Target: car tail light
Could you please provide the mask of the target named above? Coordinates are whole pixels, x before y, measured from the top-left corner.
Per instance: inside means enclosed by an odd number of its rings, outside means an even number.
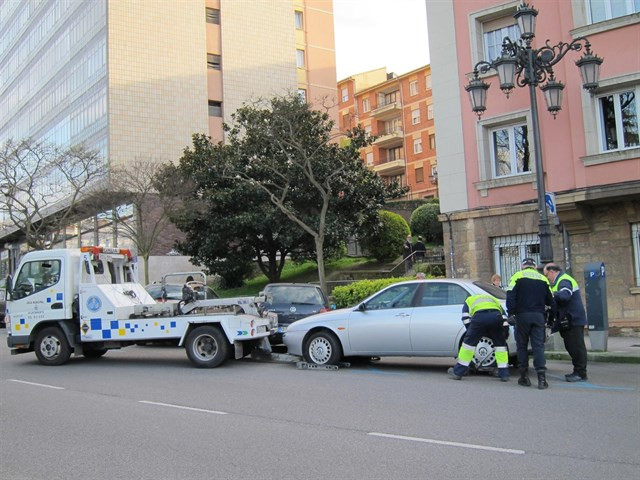
[[[328,312],[331,310],[328,308],[324,307],[320,309],[319,312],[320,313]]]

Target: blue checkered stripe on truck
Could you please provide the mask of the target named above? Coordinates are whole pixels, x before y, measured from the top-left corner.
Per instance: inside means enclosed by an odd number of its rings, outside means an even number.
[[[177,321],[145,321],[145,322],[125,320],[104,320],[100,318],[92,318],[90,321],[90,329],[94,332],[101,332],[101,339],[116,339],[120,337],[125,337],[129,334],[146,334],[145,336],[152,334],[170,334],[176,332]]]

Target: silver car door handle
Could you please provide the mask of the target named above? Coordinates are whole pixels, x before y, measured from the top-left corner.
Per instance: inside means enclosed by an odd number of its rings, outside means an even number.
[[[409,317],[410,315],[411,314],[403,313],[398,313],[400,314],[396,314],[395,316],[402,317]]]

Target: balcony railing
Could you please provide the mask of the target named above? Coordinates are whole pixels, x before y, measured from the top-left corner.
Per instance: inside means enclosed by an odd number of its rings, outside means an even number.
[[[384,104],[379,104],[377,108],[371,110],[371,116],[382,120],[399,116],[402,110],[400,102],[395,101]]]
[[[378,136],[374,142],[374,145],[381,147],[388,147],[393,146],[402,145],[404,136],[402,129],[396,129],[394,130],[386,131],[382,133]]]
[[[406,164],[406,159],[397,159],[382,163],[373,167],[374,171],[383,176],[393,176],[402,174],[405,172]]]

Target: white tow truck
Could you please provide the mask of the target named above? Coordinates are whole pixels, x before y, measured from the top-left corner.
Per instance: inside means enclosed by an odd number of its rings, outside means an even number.
[[[7,306],[6,310],[7,342],[12,354],[34,352],[42,365],[61,365],[68,361],[72,353],[91,358],[101,357],[109,350],[131,345],[172,341],[185,348],[189,359],[196,367],[207,368],[217,367],[229,357],[241,358],[256,348],[271,352],[268,337],[277,326],[277,315],[261,311],[258,306],[265,299],[260,297],[246,297],[199,300],[196,295],[190,297],[186,291],[182,302],[176,303],[156,303],[137,280],[137,265],[128,249],[118,249],[103,247],[84,247],[73,249],[56,249],[30,252],[24,255],[16,271],[16,275],[7,279]]]

